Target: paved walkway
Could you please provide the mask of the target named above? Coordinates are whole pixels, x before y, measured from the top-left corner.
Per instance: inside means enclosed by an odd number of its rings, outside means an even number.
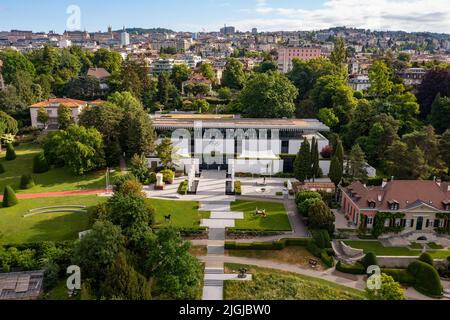
[[[244,219],[244,212],[232,212],[230,206],[231,202],[215,201],[210,200],[205,202],[200,202],[200,211],[211,211],[210,219],[202,219],[201,226],[208,228],[208,240],[203,242],[207,247],[207,256],[214,260],[213,257],[223,255],[225,251],[225,238],[226,228],[235,226],[235,219]],[[205,261],[205,269],[203,295],[202,300],[223,300],[223,288],[224,280],[251,280],[251,276],[244,279],[238,279],[236,275],[228,275],[224,273],[224,264],[220,261]],[[202,194],[203,190],[198,193]]]
[[[102,194],[107,192],[107,190],[103,189],[99,189],[95,190],[77,190],[73,191],[51,192],[42,193],[26,194],[16,194],[17,199],[35,199],[37,198],[56,197],[74,196],[81,195],[97,195]],[[0,195],[0,200],[3,200],[3,195]]]
[[[365,276],[359,275],[354,275],[342,273],[332,268],[325,271],[318,271],[299,267],[295,265],[277,262],[276,261],[239,257],[233,257],[221,255],[216,255],[214,256],[209,256],[199,257],[200,260],[208,264],[217,264],[232,263],[248,265],[289,272],[311,277],[325,280],[351,288],[364,291],[366,287],[366,281]],[[411,287],[404,291],[407,299],[414,300],[433,300],[433,299],[423,295],[416,291],[414,288]],[[441,300],[450,300],[445,298]]]

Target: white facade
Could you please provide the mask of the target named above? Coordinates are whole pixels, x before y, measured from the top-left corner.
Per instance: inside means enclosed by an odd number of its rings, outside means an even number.
[[[130,45],[130,37],[129,33],[128,33],[125,31],[124,30],[121,34],[121,46],[126,46]]]

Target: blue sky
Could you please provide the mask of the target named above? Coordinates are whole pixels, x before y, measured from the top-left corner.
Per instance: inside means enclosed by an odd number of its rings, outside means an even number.
[[[112,25],[114,29],[120,28],[124,25],[128,27],[165,27],[180,31],[215,31],[225,24],[234,25],[240,30],[245,31],[255,27],[263,31],[288,30],[311,30],[343,25],[381,30],[430,31],[450,33],[450,7],[447,0],[168,0],[58,0],[0,0],[0,30],[21,29],[37,31],[46,31],[53,30],[61,32],[67,29],[66,22],[69,16],[66,12],[69,5],[78,5],[81,11],[81,28],[90,31],[106,30],[108,25]]]

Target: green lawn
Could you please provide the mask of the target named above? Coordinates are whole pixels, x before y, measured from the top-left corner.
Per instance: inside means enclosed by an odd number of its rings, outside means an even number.
[[[365,253],[370,252],[374,252],[378,256],[420,256],[422,252],[421,250],[411,250],[406,247],[384,247],[380,242],[376,241],[345,241],[345,244],[357,249],[363,249]],[[429,250],[427,251],[434,259],[444,259],[450,256],[450,250]]]
[[[55,168],[46,173],[40,174],[33,174],[36,186],[27,190],[19,190],[21,175],[32,173],[33,167],[33,158],[43,150],[35,144],[22,144],[16,148],[17,159],[10,161],[4,160],[5,154],[5,149],[0,155],[0,163],[2,163],[6,172],[0,175],[0,191],[1,193],[6,185],[10,185],[20,193],[37,193],[61,191],[86,190],[93,189],[100,189],[105,188],[105,174],[104,170],[94,172],[81,176],[75,175],[67,168]]]
[[[198,208],[199,207],[198,202],[188,201],[176,201],[152,199],[147,199],[147,202],[152,205],[155,209],[155,221],[157,226],[160,227],[167,226],[171,225],[180,228],[199,228],[201,219],[210,217],[210,213],[208,212],[199,211]],[[171,222],[169,223],[165,222],[165,216],[171,215]]]
[[[232,281],[226,281],[224,285],[224,299],[227,300],[364,300],[364,293],[355,289],[349,288],[330,282],[324,280],[292,273],[269,269],[250,266],[245,266],[233,264],[226,264],[227,271],[236,271],[243,267],[247,268],[253,276],[253,281],[246,282]]]
[[[247,201],[237,201],[231,204],[231,211],[244,212],[245,220],[236,220],[236,230],[274,231],[290,231],[292,230],[284,204],[280,203]],[[255,211],[257,207],[260,210],[266,209],[267,217],[255,216]]]
[[[49,241],[59,241],[77,239],[79,232],[86,230],[90,228],[90,224],[89,214],[79,213],[56,213],[32,216],[26,218],[22,217],[31,209],[50,206],[67,205],[83,205],[91,208],[101,201],[106,201],[106,199],[92,196],[80,196],[28,199],[19,200],[19,204],[10,208],[0,208],[0,244],[17,244],[30,242]]]
[[[0,208],[0,244],[15,244],[31,242],[48,241],[57,241],[77,239],[79,232],[90,228],[90,224],[89,214],[75,213],[56,213],[32,216],[27,218],[22,217],[31,209],[50,206],[67,205],[82,205],[93,208],[96,204],[107,201],[107,198],[99,197],[92,195],[80,196],[58,197],[31,199],[20,199],[18,205],[10,208]],[[172,214],[172,220],[171,225],[181,228],[198,228],[200,224],[200,219],[209,216],[209,212],[202,212],[198,211],[198,202],[187,202],[164,200],[147,199],[148,203],[155,207],[156,223],[159,226],[170,225],[165,222],[164,215]]]

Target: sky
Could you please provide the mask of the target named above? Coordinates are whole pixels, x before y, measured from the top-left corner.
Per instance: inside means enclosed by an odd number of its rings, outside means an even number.
[[[217,31],[224,25],[234,26],[241,31],[248,31],[255,27],[260,31],[278,31],[317,30],[338,26],[342,26],[381,30],[424,31],[450,33],[450,0],[0,0],[0,30],[7,31],[12,29],[61,32],[78,28],[89,31],[105,31],[110,24],[115,29],[125,27],[141,27],[145,28],[162,27],[178,31]]]

